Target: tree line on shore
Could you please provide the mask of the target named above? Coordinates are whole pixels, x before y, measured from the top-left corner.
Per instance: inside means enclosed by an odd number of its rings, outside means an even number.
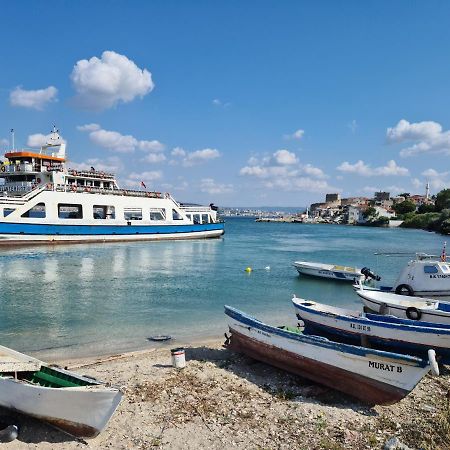
[[[398,218],[403,220],[401,227],[408,228],[415,228],[428,230],[438,232],[444,234],[450,234],[450,189],[445,189],[436,194],[434,204],[422,204],[416,209],[415,203],[406,197],[404,201],[394,205],[393,208]]]

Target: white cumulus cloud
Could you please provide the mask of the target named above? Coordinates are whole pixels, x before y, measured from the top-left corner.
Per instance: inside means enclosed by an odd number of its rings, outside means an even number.
[[[360,160],[353,164],[346,161],[339,165],[336,169],[344,173],[350,173],[361,176],[405,176],[409,175],[409,171],[407,168],[398,166],[396,162],[393,160],[388,161],[386,165],[384,166],[373,168],[369,165],[365,163],[361,160]]]
[[[304,135],[305,131],[303,129],[299,129],[290,134],[287,134],[283,135],[283,138],[287,140],[301,140]]]
[[[29,147],[38,148],[36,147],[41,147],[47,144],[50,140],[51,135],[50,134],[46,135],[40,133],[36,133],[28,136],[26,145]],[[61,140],[62,143],[67,142],[61,137],[60,136]]]
[[[32,90],[24,90],[19,86],[14,89],[10,94],[10,104],[13,106],[21,107],[39,110],[43,110],[48,103],[57,101],[57,96],[58,90],[54,86],[50,86],[44,89]]]
[[[130,174],[124,183],[126,186],[133,187],[141,187],[141,182],[145,182],[144,183],[148,189],[152,185],[154,181],[160,180],[163,176],[163,173],[160,171],[143,171],[145,172],[138,173],[134,172]]]
[[[85,131],[89,133],[89,138],[94,144],[118,153],[132,153],[137,149],[148,152],[160,152],[164,150],[164,144],[156,140],[139,140],[131,135],[124,135],[116,131],[112,131],[103,129],[97,124],[92,123],[86,125],[78,126],[77,129],[81,131]]]
[[[450,131],[443,131],[442,127],[439,123],[432,121],[426,121],[415,123],[411,123],[406,120],[401,119],[396,126],[387,129],[386,137],[388,143],[399,143],[410,142],[413,144],[408,147],[403,148],[400,152],[401,156],[406,157],[424,153],[437,153],[450,154]]]
[[[281,165],[290,165],[297,164],[298,160],[295,154],[284,149],[283,149],[276,151],[273,156],[276,162],[277,163]]]
[[[94,56],[88,60],[87,59],[79,60],[75,65],[71,74],[71,80],[77,93],[76,98],[77,104],[84,108],[96,110],[102,110],[113,107],[120,102],[129,102],[133,100],[137,97],[142,97],[152,91],[154,86],[150,72],[146,69],[141,69],[131,60],[125,56],[112,51],[104,51],[100,58]]]
[[[200,188],[201,192],[204,192],[212,195],[221,194],[231,193],[234,189],[232,184],[225,184],[217,183],[214,179],[210,178],[203,178],[200,183]]]
[[[160,163],[165,161],[166,160],[166,156],[162,153],[149,153],[141,160],[148,163]]]
[[[201,164],[211,160],[219,158],[221,154],[217,149],[207,148],[189,152],[184,149],[180,147],[176,147],[172,150],[171,155],[174,159],[172,159],[170,163],[173,165],[181,164],[186,167],[190,167],[192,166]]]
[[[259,158],[252,156],[248,161],[248,165],[241,168],[239,172],[241,176],[251,177],[260,180],[260,184],[266,188],[277,188],[286,191],[296,191],[305,190],[311,192],[321,193],[329,191],[339,191],[339,189],[330,186],[326,180],[327,176],[321,169],[309,164],[302,164],[294,153],[289,152],[286,150],[277,150],[272,155]]]

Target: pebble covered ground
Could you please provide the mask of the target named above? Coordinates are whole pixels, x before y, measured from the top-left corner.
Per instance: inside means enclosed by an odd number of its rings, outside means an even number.
[[[450,449],[450,415],[449,404],[450,372],[445,369],[439,378],[426,377],[407,398],[394,405],[369,407],[347,396],[221,348],[219,343],[186,349],[187,367],[181,370],[171,368],[169,347],[145,353],[141,352],[86,364],[75,370],[123,387],[124,399],[103,433],[89,441],[77,440],[35,420],[19,417],[22,426],[18,440],[2,445],[6,449],[67,449],[80,448],[149,449],[153,448],[176,449],[318,449],[330,450],[349,449],[393,449],[400,442],[404,449]]]

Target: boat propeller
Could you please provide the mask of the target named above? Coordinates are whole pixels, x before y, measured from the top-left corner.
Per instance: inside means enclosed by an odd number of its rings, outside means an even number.
[[[375,280],[376,281],[380,281],[381,279],[381,277],[373,272],[367,267],[365,267],[361,269],[361,274],[365,276],[366,280],[370,278]]]

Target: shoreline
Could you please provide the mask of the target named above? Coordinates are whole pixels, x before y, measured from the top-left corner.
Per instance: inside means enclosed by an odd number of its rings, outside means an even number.
[[[2,445],[6,449],[70,450],[85,447],[92,449],[149,449],[153,448],[176,449],[212,449],[303,448],[335,450],[350,448],[357,450],[382,448],[385,442],[394,437],[412,448],[447,449],[450,443],[447,428],[450,424],[446,394],[450,387],[450,373],[446,368],[439,378],[425,377],[409,396],[395,405],[369,407],[346,395],[222,348],[223,339],[217,339],[199,340],[186,348],[186,368],[179,370],[171,366],[170,346],[140,350],[106,357],[72,358],[58,360],[59,365],[69,365],[69,369],[121,387],[124,394],[123,400],[104,431],[97,437],[87,441],[77,440],[39,421],[26,417],[19,417],[21,427],[18,440]]]

